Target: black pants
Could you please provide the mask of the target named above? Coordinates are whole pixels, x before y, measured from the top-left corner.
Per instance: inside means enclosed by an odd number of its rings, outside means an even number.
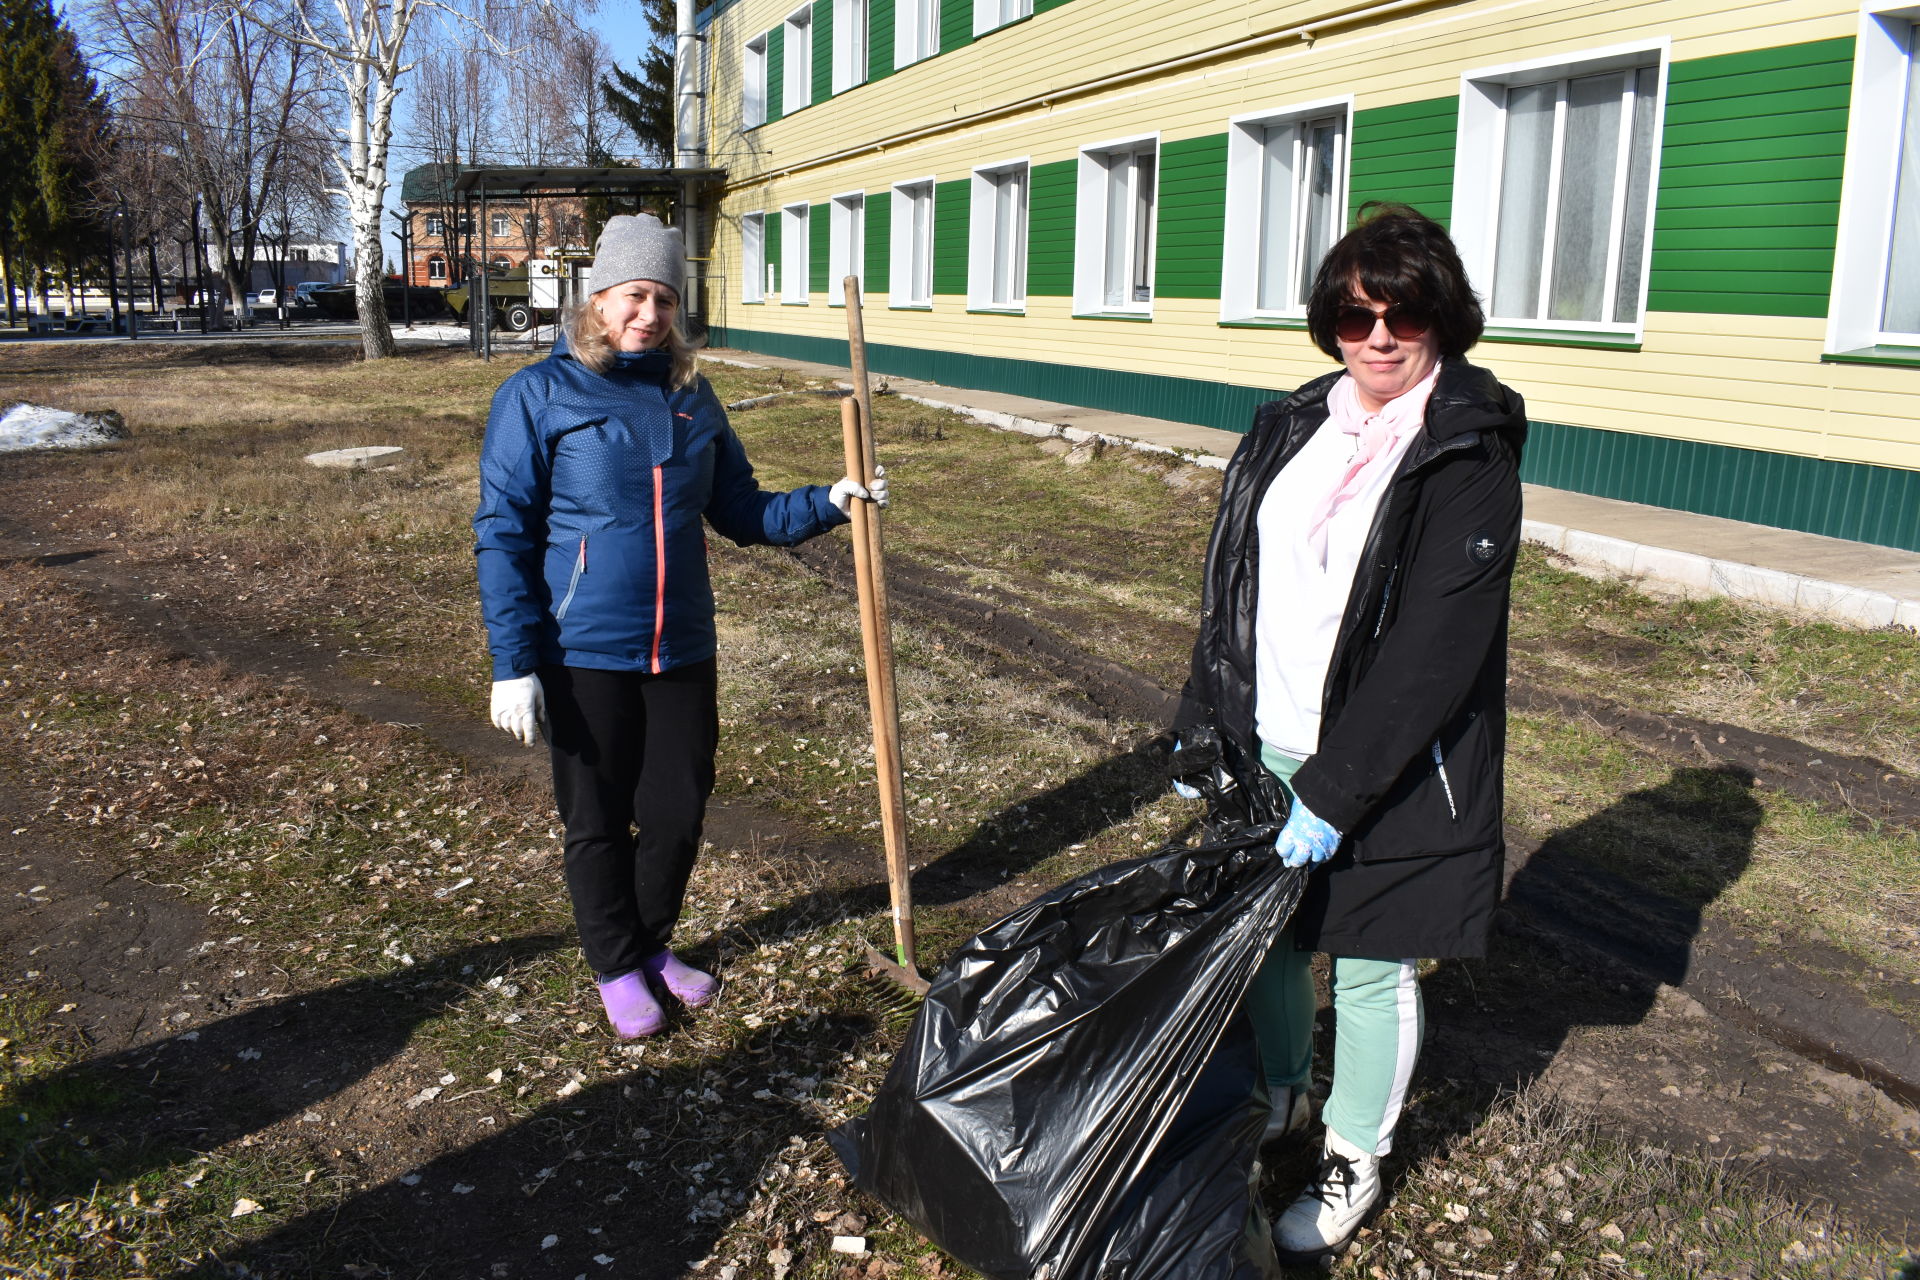
[[[705,805],[713,786],[718,727],[716,662],[710,659],[657,674],[550,666],[538,671],[545,694],[556,800],[565,829],[565,874],[586,960],[597,976],[611,977],[632,971],[668,945],[700,842]]]

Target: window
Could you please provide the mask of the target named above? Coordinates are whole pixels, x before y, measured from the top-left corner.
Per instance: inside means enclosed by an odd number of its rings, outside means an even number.
[[[743,56],[742,127],[756,127],[766,123],[767,107],[767,35],[763,33],[745,44]]]
[[[935,180],[928,179],[896,185],[893,189],[891,219],[890,306],[928,307],[932,300],[932,260]]]
[[[939,50],[940,0],[896,0],[894,64],[897,69],[936,55]]]
[[[443,215],[435,214],[427,214],[424,221],[425,235],[432,237],[445,237],[446,223]]]
[[[427,260],[428,276],[429,282],[445,282],[448,276],[446,259],[435,254]]]
[[[494,258],[491,265],[496,271],[503,272],[511,270],[514,265],[511,260],[503,256]]]
[[[976,36],[1032,14],[1032,0],[973,0],[974,23],[973,28]]]
[[[510,215],[502,213],[493,213],[490,218],[489,235],[495,238],[504,238],[510,235],[512,227]]]
[[[1228,189],[1221,298],[1223,318],[1302,317],[1317,266],[1343,229],[1348,175],[1346,148],[1350,99],[1235,119],[1228,135]]]
[[[1025,308],[1029,166],[1024,160],[974,171],[971,187],[970,252],[968,280],[969,308],[1021,310]]]
[[[1661,113],[1663,48],[1611,51],[1569,63],[1475,73],[1463,78],[1461,151],[1452,219],[1455,228],[1486,228],[1462,247],[1469,273],[1488,298],[1489,321],[1495,325],[1611,330],[1637,328],[1643,308]]]
[[[1863,12],[1856,52],[1840,220],[1829,312],[1827,351],[1839,353],[1881,346],[1920,348],[1920,232],[1920,8],[1905,6]]]
[[[812,47],[812,10],[810,5],[796,10],[785,20],[783,42],[783,114],[790,114],[808,106],[812,99],[811,59]]]
[[[1150,313],[1152,304],[1158,145],[1155,138],[1102,145],[1082,150],[1079,163],[1076,232],[1074,306],[1076,313],[1125,312]]]
[[[804,203],[785,206],[782,211],[780,276],[784,277],[783,304],[805,304],[808,300],[809,207]]]
[[[867,80],[868,55],[868,0],[833,0],[832,11],[832,91],[837,94],[863,83]]]
[[[542,230],[542,224],[539,215],[530,212],[523,217],[523,229],[525,237],[530,243],[537,241]]]
[[[865,213],[864,194],[856,192],[834,198],[830,208],[829,305],[845,306],[844,278],[850,275],[858,278],[864,296],[864,261]]]
[[[764,303],[767,268],[765,256],[765,214],[751,213],[742,216],[742,301],[746,303]]]

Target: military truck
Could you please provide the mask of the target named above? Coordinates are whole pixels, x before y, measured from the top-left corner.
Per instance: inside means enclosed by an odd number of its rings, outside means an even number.
[[[523,333],[536,325],[556,322],[564,308],[585,292],[592,263],[585,257],[547,257],[533,259],[512,268],[489,268],[486,290],[493,327]],[[460,323],[469,323],[471,288],[465,281],[445,291],[444,300]]]

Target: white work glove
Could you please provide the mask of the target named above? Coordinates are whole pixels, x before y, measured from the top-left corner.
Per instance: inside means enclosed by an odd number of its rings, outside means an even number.
[[[545,718],[544,692],[537,676],[531,675],[493,682],[491,697],[491,720],[495,726],[511,735],[527,746],[535,745],[539,725]]]
[[[889,491],[883,466],[875,465],[873,486],[869,487],[862,485],[850,476],[844,477],[832,486],[829,493],[829,501],[844,515],[850,516],[852,503],[855,499],[871,501],[880,508],[887,508]]]

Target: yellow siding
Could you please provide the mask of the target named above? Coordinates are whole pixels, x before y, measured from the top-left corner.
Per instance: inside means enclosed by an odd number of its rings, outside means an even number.
[[[895,181],[964,178],[974,165],[1025,155],[1037,164],[1072,158],[1089,143],[1157,130],[1165,141],[1223,133],[1234,114],[1351,93],[1359,110],[1456,94],[1462,70],[1665,36],[1678,60],[1854,35],[1858,10],[1834,0],[1788,0],[1744,6],[1688,0],[1571,4],[1532,0],[1440,6],[1395,15],[1377,26],[1334,30],[1308,45],[1298,40],[944,129],[879,150],[829,159],[880,135],[939,125],[1032,96],[1042,88],[1153,64],[1308,20],[1320,6],[1198,0],[1190,3],[1078,1],[759,129],[721,128],[713,162],[730,171],[714,251],[727,282],[713,319],[722,326],[842,340],[846,316],[819,294],[805,307],[740,303],[738,214],[863,189],[880,200]],[[1482,345],[1475,356],[1524,393],[1537,420],[1920,470],[1920,379],[1913,370],[1821,362],[1825,321],[1779,317],[1652,312],[1638,352],[1502,342]],[[1151,324],[1074,319],[1067,297],[1031,297],[1024,316],[967,315],[964,297],[937,296],[932,311],[889,311],[884,293],[869,299],[865,329],[871,342],[1287,389],[1333,366],[1299,331],[1221,327],[1215,300],[1159,298]],[[749,0],[714,23],[715,113],[726,123],[737,108],[738,45],[784,17],[785,3]]]

